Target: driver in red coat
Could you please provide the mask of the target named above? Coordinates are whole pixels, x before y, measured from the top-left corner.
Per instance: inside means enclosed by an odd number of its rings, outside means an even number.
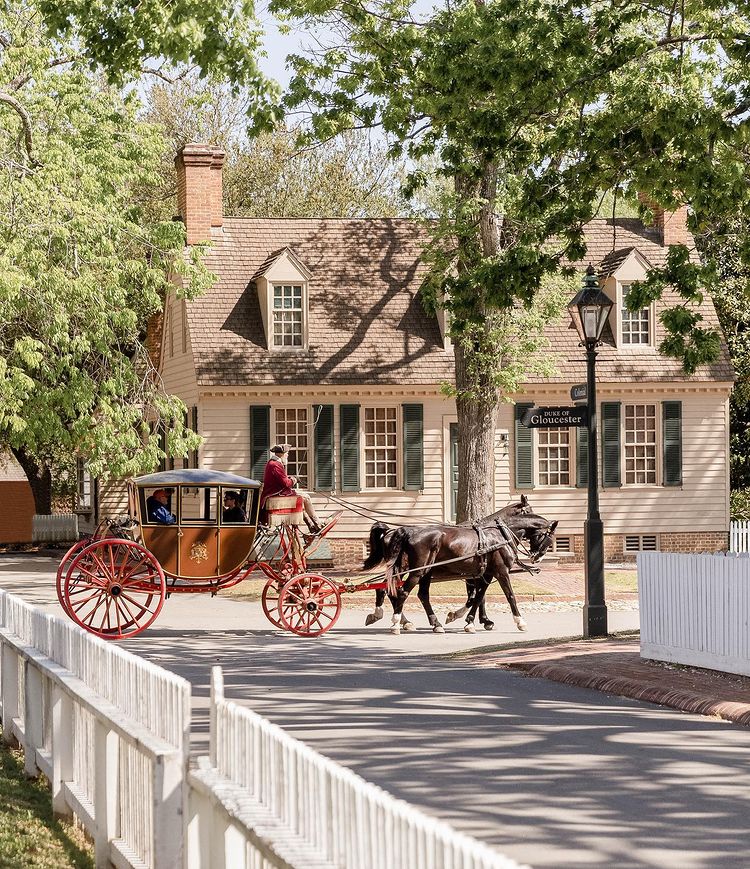
[[[304,507],[304,519],[312,534],[316,534],[322,529],[323,525],[317,515],[312,504],[310,496],[305,492],[294,488],[298,482],[296,477],[287,475],[286,465],[291,444],[279,444],[271,448],[272,455],[265,468],[263,482],[263,501],[265,505],[266,498],[280,496],[298,496],[303,499]]]

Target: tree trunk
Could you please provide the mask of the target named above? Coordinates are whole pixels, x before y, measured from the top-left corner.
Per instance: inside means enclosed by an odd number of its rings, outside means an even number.
[[[49,468],[42,466],[22,448],[16,449],[11,449],[14,456],[21,466],[29,482],[35,502],[35,513],[41,515],[50,515],[52,511],[52,496],[51,473]]]
[[[495,476],[494,443],[500,397],[493,378],[495,373],[488,365],[487,346],[482,342],[487,333],[485,328],[470,341],[455,341],[456,400],[458,427],[458,463],[457,522],[474,521],[494,512]],[[500,244],[495,209],[497,193],[497,165],[493,162],[486,162],[479,182],[467,183],[465,179],[456,178],[456,192],[459,200],[478,195],[483,201],[474,239],[469,239],[459,233],[458,271],[466,271],[477,257],[491,257],[497,254]],[[488,328],[492,315],[486,309],[483,288],[477,287],[475,311]]]

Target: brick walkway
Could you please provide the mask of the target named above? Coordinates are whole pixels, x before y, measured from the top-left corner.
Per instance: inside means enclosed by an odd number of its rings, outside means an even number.
[[[671,707],[682,711],[719,717],[739,724],[750,725],[750,678],[701,669],[641,660],[638,639],[608,639],[529,646],[474,655],[469,658],[479,666],[500,667],[521,671],[530,676],[543,678]]]

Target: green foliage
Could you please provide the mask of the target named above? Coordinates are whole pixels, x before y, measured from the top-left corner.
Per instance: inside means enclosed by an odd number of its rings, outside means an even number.
[[[323,138],[347,127],[380,125],[392,143],[392,150],[416,160],[437,155],[441,173],[454,181],[457,203],[443,215],[452,219],[456,255],[443,274],[442,296],[451,299],[455,328],[471,330],[491,311],[529,303],[546,275],[559,273],[566,262],[583,260],[586,250],[582,227],[601,207],[602,191],[630,198],[640,189],[667,209],[685,201],[692,205],[691,227],[698,230],[710,217],[750,208],[743,164],[749,108],[747,34],[750,21],[744,8],[707,1],[662,7],[630,0],[618,3],[529,0],[460,0],[417,17],[413,5],[403,0],[382,0],[364,6],[328,0],[276,0],[273,7],[332,31],[337,48],[292,60],[296,72],[285,101],[290,109],[314,108],[309,136]],[[714,329],[685,314],[702,293],[684,259],[671,262],[668,275],[685,301],[663,319],[669,334],[662,351],[684,358],[687,371],[715,357],[720,343]],[[649,285],[658,296],[667,272]],[[423,180],[414,172],[410,187],[417,189]]]
[[[152,199],[164,219],[172,213],[175,190],[174,153],[188,141],[203,141],[223,146],[227,153],[223,174],[225,213],[235,216],[282,217],[369,217],[392,216],[404,212],[406,204],[399,191],[404,171],[402,165],[388,157],[383,146],[374,143],[366,133],[350,131],[317,147],[297,148],[297,134],[281,125],[252,139],[247,138],[247,113],[252,109],[246,98],[232,95],[225,85],[187,74],[172,84],[158,82],[149,89],[146,118],[163,130],[166,146],[163,154],[159,191]]]
[[[22,449],[46,463],[71,454],[85,455],[94,476],[121,476],[152,469],[161,457],[157,436],[150,431],[149,420],[168,429],[174,454],[184,454],[195,445],[195,437],[183,429],[183,404],[161,391],[144,345],[146,322],[162,306],[170,271],[180,273],[186,296],[201,292],[212,280],[197,258],[183,258],[184,226],[174,223],[149,224],[136,194],[154,181],[163,144],[155,128],[136,119],[137,103],[85,71],[55,64],[59,52],[71,48],[47,40],[39,30],[35,8],[23,2],[0,13],[0,31],[10,34],[0,70],[0,91],[12,92],[26,111],[33,148],[26,148],[23,115],[4,109],[0,147],[0,440],[10,447]]]
[[[750,521],[750,489],[746,488],[734,489],[730,492],[730,511],[731,519],[735,521]]]

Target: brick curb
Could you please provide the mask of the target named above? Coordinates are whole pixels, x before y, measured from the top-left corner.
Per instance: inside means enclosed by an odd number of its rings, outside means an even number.
[[[645,701],[691,713],[717,717],[735,723],[750,726],[750,703],[719,700],[702,694],[650,684],[644,684],[631,678],[609,675],[592,675],[589,671],[561,663],[504,662],[498,665],[504,668],[522,671],[528,676],[548,679],[566,684],[592,689],[633,699]]]

